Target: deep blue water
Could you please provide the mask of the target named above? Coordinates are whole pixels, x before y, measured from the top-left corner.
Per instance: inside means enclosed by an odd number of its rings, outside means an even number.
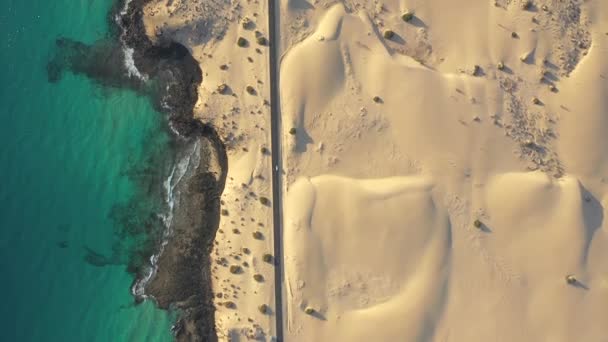
[[[108,35],[107,16],[112,0],[62,0],[42,1],[0,0],[0,69],[0,179],[0,294],[3,298],[0,308],[0,341],[170,341],[171,317],[149,302],[136,306],[129,291],[133,278],[126,270],[124,257],[114,259],[114,265],[96,266],[85,260],[88,248],[105,255],[114,255],[118,239],[126,239],[116,234],[118,222],[110,215],[118,206],[145,201],[138,183],[128,176],[132,170],[147,162],[149,153],[163,154],[168,139],[162,127],[162,116],[154,111],[147,99],[127,90],[105,89],[84,77],[67,74],[57,83],[49,83],[45,67],[53,52],[55,39],[64,36],[89,43]]]

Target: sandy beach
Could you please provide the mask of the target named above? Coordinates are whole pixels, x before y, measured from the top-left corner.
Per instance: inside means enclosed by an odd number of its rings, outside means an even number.
[[[274,3],[272,14],[266,1],[153,0],[143,9],[146,32],[152,41],[172,40],[184,44],[199,63],[203,74],[194,111],[197,118],[214,126],[226,147],[228,171],[221,201],[221,218],[211,257],[217,335],[220,341],[267,340],[308,341],[605,341],[608,329],[608,227],[603,221],[607,200],[608,151],[603,141],[608,131],[608,62],[608,3],[598,0],[493,0],[325,1],[287,0]],[[275,21],[277,31],[269,32],[269,18]]]

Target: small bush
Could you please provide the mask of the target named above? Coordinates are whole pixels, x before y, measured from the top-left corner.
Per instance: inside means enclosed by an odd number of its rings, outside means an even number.
[[[243,29],[247,29],[248,30],[253,28],[253,23],[248,17],[244,17],[241,22]]]
[[[401,17],[403,21],[407,22],[411,21],[414,17],[414,13],[410,11],[406,11]]]
[[[270,254],[264,254],[262,258],[263,261],[268,263],[272,263],[273,259],[273,256]]]
[[[577,280],[575,276],[573,275],[567,275],[565,279],[566,279],[567,283],[572,285],[577,283]]]
[[[248,41],[244,38],[243,37],[239,37],[237,41],[237,45],[240,47],[246,47],[248,45]]]
[[[264,46],[268,43],[266,38],[262,36],[256,38],[256,42],[260,45]]]
[[[241,266],[237,265],[231,265],[229,269],[232,274],[237,274],[241,272],[242,270]]]
[[[391,30],[386,30],[383,35],[385,39],[390,39],[394,37],[395,33]]]
[[[482,72],[482,70],[480,66],[478,65],[474,65],[472,73],[473,76],[480,76]]]
[[[228,88],[229,87],[225,84],[220,84],[222,85],[219,85],[217,89],[218,93],[223,94],[225,94],[227,92]]]

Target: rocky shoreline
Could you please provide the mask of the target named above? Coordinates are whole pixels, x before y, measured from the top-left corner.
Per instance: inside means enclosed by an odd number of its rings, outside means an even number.
[[[173,328],[177,341],[216,341],[215,321],[211,282],[211,266],[209,257],[217,228],[219,224],[220,198],[226,179],[227,159],[221,142],[213,132],[202,129],[196,133],[201,135],[190,146],[197,150],[188,158],[191,168],[176,185],[176,194],[173,214],[172,233],[158,259],[156,273],[146,287],[146,294],[154,297],[159,307],[166,309],[180,309],[180,317]]]
[[[119,14],[118,22],[123,31],[120,35],[120,40],[134,51],[132,57],[136,67],[142,74],[151,76],[152,83],[146,86],[146,91],[150,93],[158,110],[169,115],[170,125],[179,136],[186,138],[196,136],[200,130],[199,121],[193,119],[193,108],[198,98],[197,90],[202,80],[202,72],[198,63],[192,56],[186,47],[174,41],[164,40],[152,43],[146,34],[143,22],[143,8],[149,0],[131,0],[124,12]]]
[[[224,145],[215,129],[193,118],[193,108],[197,100],[197,89],[203,79],[199,64],[181,44],[170,41],[160,41],[154,44],[147,37],[143,24],[143,7],[148,0],[133,0],[120,18],[120,24],[124,30],[122,37],[125,44],[134,49],[133,58],[136,66],[141,72],[158,80],[159,93],[155,97],[162,102],[157,104],[169,115],[169,124],[177,136],[182,151],[191,146],[198,149],[198,163],[177,185],[171,235],[157,262],[157,272],[146,288],[146,294],[154,297],[160,308],[167,309],[179,309],[182,314],[172,329],[178,341],[216,341],[213,296],[211,284],[211,267],[209,257],[219,223],[220,211],[220,197],[224,188],[227,171],[227,158]]]
[[[47,64],[49,82],[57,82],[65,70],[83,75],[107,87],[131,89],[150,98],[156,110],[167,115],[168,128],[172,131],[172,149],[177,163],[189,157],[187,170],[174,185],[174,195],[169,232],[164,241],[157,241],[155,250],[149,252],[156,254],[153,277],[144,281],[144,292],[136,295],[138,303],[146,297],[153,297],[160,308],[167,310],[178,310],[180,316],[172,329],[177,341],[217,341],[215,326],[215,312],[211,283],[210,254],[218,227],[220,214],[220,197],[224,188],[227,171],[227,156],[223,142],[213,127],[193,118],[193,109],[198,97],[197,91],[203,77],[199,64],[192,56],[186,47],[176,42],[164,40],[152,43],[146,35],[143,20],[143,8],[149,0],[121,0],[116,3],[108,18],[112,29],[110,37],[90,45],[67,38],[57,39],[57,54]],[[142,282],[142,278],[149,276],[150,265],[137,268],[133,286]],[[129,59],[136,69],[136,76],[129,68]],[[198,156],[194,161],[192,155]]]

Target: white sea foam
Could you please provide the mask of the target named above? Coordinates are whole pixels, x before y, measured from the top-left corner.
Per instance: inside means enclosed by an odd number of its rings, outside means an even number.
[[[123,8],[115,18],[116,21],[123,31],[121,35],[120,40],[123,46],[124,60],[124,65],[127,71],[127,75],[130,77],[136,77],[145,83],[148,79],[148,76],[144,74],[139,71],[135,64],[134,56],[134,49],[127,45],[123,38],[125,33],[125,28],[122,26],[121,17],[126,15],[128,13],[129,5],[132,0],[126,0]]]
[[[128,11],[129,5],[130,4],[132,0],[126,0],[122,10],[121,9],[120,15],[122,16],[126,15]]]
[[[179,131],[175,128],[174,123],[171,121],[169,121],[169,127],[170,129],[176,137],[180,137]]]
[[[148,80],[148,76],[140,72],[137,68],[133,57],[134,49],[129,47],[123,43],[124,47],[123,49],[124,55],[124,65],[127,70],[128,77],[132,77],[134,76],[141,80],[145,82]]]

